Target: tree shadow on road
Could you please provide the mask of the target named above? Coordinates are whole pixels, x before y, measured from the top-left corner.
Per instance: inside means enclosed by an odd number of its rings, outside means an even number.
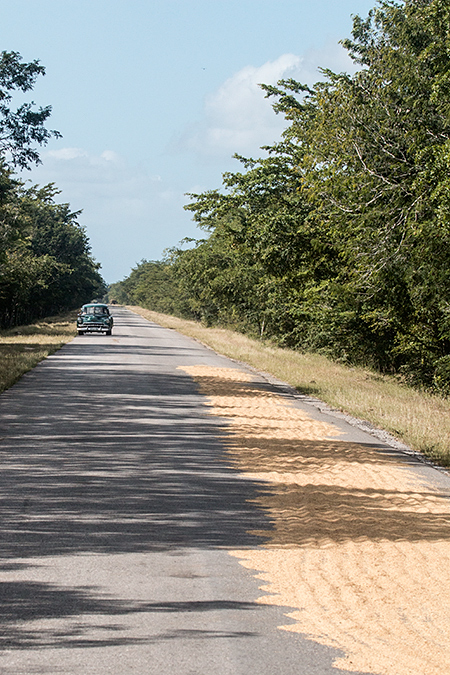
[[[74,345],[64,354],[43,364],[45,369],[35,370],[1,398],[0,450],[2,459],[1,496],[1,550],[3,559],[79,553],[116,553],[167,550],[182,546],[209,547],[253,547],[262,539],[248,531],[270,528],[268,517],[251,502],[256,496],[257,482],[246,479],[227,465],[222,440],[224,433],[223,423],[211,417],[192,380],[184,374],[161,374],[115,365],[114,347],[109,350],[111,364],[99,363],[98,367],[80,367]]]
[[[2,582],[0,586],[0,623],[2,627],[0,638],[0,649],[37,649],[57,647],[83,648],[90,647],[118,646],[156,642],[162,640],[174,639],[232,638],[252,637],[252,631],[225,632],[210,630],[191,630],[159,631],[145,637],[126,635],[122,621],[129,615],[144,613],[194,613],[255,610],[255,603],[224,600],[147,603],[125,600],[100,595],[96,589],[85,589],[64,588],[48,584],[33,582]]]

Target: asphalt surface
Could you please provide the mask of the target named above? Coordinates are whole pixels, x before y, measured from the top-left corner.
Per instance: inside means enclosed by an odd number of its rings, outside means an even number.
[[[123,308],[114,308],[115,324],[113,336],[79,336],[22,378],[20,382],[0,396],[1,515],[0,610],[0,673],[5,675],[66,674],[255,675],[337,675],[332,663],[339,653],[276,627],[287,623],[288,609],[257,604],[258,580],[227,553],[227,549],[255,548],[262,540],[250,531],[271,528],[266,516],[252,501],[259,487],[228,466],[224,453],[224,422],[210,415],[194,380],[176,367],[194,365],[240,367],[192,340],[151,323]],[[338,422],[350,440],[375,440]],[[309,409],[315,416],[326,419],[318,409]]]

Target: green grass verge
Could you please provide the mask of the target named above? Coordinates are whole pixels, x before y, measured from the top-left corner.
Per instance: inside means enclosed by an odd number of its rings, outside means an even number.
[[[24,326],[19,326],[6,330],[0,330],[0,393],[13,385],[26,372],[32,369],[39,362],[55,352],[76,335],[76,311],[55,317],[49,317],[32,324]]]
[[[165,327],[172,328],[209,346],[219,353],[248,364],[263,372],[267,372],[296,388],[299,392],[311,395],[350,415],[367,421],[376,427],[388,431],[398,439],[442,466],[450,466],[450,400],[418,391],[403,384],[393,377],[383,376],[363,368],[351,368],[334,362],[321,355],[296,352],[292,350],[278,348],[268,343],[252,339],[230,330],[218,328],[207,328],[198,323],[154,312],[138,307],[128,307],[144,317]]]

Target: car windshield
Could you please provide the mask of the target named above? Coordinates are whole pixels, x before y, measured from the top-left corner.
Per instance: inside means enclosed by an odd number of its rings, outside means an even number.
[[[102,315],[109,314],[109,311],[107,307],[103,306],[87,306],[82,308],[82,313],[85,314],[98,315]]]

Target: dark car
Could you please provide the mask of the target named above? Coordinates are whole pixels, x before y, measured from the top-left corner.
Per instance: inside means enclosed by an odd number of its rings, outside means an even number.
[[[113,317],[111,316],[107,305],[98,303],[92,303],[90,304],[83,305],[77,318],[77,330],[79,335],[83,335],[85,333],[103,333],[111,336],[113,324]]]

